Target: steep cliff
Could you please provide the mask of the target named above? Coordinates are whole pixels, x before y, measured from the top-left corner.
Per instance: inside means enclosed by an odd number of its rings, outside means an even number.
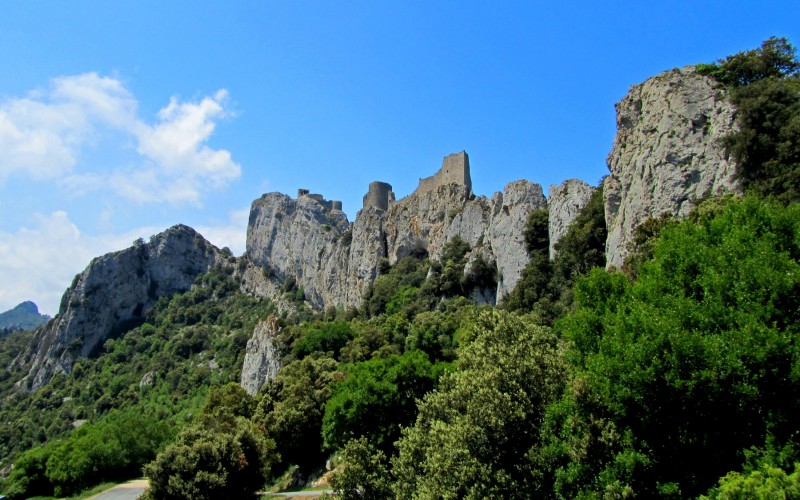
[[[557,253],[554,247],[566,233],[570,225],[589,201],[596,188],[589,185],[579,179],[569,179],[558,185],[551,185],[549,190],[548,209],[549,256],[551,260],[556,258]]]
[[[481,254],[490,262],[496,262],[501,279],[495,295],[500,299],[515,286],[528,259],[524,243],[523,231],[529,211],[547,206],[541,186],[525,181],[515,181],[489,199],[471,194],[471,182],[443,182],[439,185],[420,190],[400,200],[378,206],[367,203],[350,225],[344,214],[302,197],[295,200],[278,193],[269,193],[253,202],[248,229],[246,256],[248,260],[279,281],[293,279],[303,288],[307,300],[316,308],[359,306],[365,290],[377,276],[379,259],[387,258],[390,263],[417,252],[427,253],[433,259],[439,258],[446,243],[458,235],[474,247],[485,247]],[[468,178],[466,154],[462,153],[464,169]]]
[[[739,190],[734,178],[735,167],[720,145],[720,138],[732,131],[734,124],[734,108],[723,89],[709,78],[696,73],[692,66],[665,72],[631,88],[629,92],[617,105],[617,131],[612,149],[607,160],[610,172],[604,183],[605,210],[608,235],[606,249],[608,266],[620,267],[626,255],[626,248],[635,227],[649,217],[667,213],[679,216],[685,216],[699,199]]]
[[[56,373],[68,373],[77,357],[88,356],[110,336],[140,321],[147,310],[161,297],[188,290],[197,275],[208,271],[220,258],[218,250],[190,227],[177,225],[155,236],[147,243],[137,244],[127,249],[95,258],[83,272],[77,275],[63,296],[57,317],[37,330],[32,345],[15,360],[15,365],[27,370],[28,374],[22,382],[23,387],[38,389]]]
[[[369,206],[361,211],[356,223],[350,224],[345,214],[339,210],[331,210],[309,198],[294,199],[279,193],[268,193],[253,202],[248,226],[246,258],[252,263],[264,269],[266,274],[281,282],[290,279],[303,287],[306,299],[316,308],[357,305],[364,290],[377,274],[377,260],[385,254],[382,227],[383,211]]]
[[[263,385],[276,377],[280,366],[280,357],[279,348],[276,337],[280,330],[276,318],[272,316],[265,321],[260,322],[254,330],[253,334],[247,343],[240,381],[240,385],[246,392],[252,396],[256,395]]]

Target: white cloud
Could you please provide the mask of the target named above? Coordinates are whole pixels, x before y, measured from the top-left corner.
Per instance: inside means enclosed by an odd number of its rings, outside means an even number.
[[[250,210],[249,206],[238,210],[229,212],[227,223],[215,226],[199,226],[196,230],[212,243],[219,248],[228,247],[234,255],[239,256],[244,253],[246,244],[246,236]]]
[[[83,270],[94,257],[129,246],[138,236],[151,234],[147,228],[142,228],[122,234],[93,237],[83,234],[69,218],[66,212],[58,211],[47,216],[35,215],[33,227],[22,227],[14,233],[0,232],[0,275],[5,282],[0,290],[0,311],[8,310],[24,300],[33,300],[43,312],[53,315],[57,312],[61,297],[75,275]]]
[[[34,301],[42,312],[52,316],[57,313],[62,295],[76,274],[82,272],[93,258],[114,251],[129,247],[140,236],[146,240],[167,228],[141,227],[121,233],[92,236],[82,233],[65,211],[58,211],[48,215],[35,215],[32,227],[23,227],[14,232],[0,232],[0,274],[3,278],[3,285],[0,289],[0,312],[7,310],[26,300]],[[218,247],[229,247],[236,256],[244,253],[249,207],[229,212],[227,221],[219,225],[199,226],[197,231]]]
[[[231,115],[226,106],[228,98],[226,90],[221,90],[196,102],[182,102],[175,97],[159,112],[154,123],[149,123],[137,116],[138,103],[120,80],[92,73],[55,78],[48,89],[31,92],[27,97],[0,102],[0,182],[12,175],[39,180],[57,180],[74,194],[80,196],[108,186],[119,195],[137,203],[201,204],[203,195],[209,191],[223,187],[241,175],[241,169],[227,150],[210,148],[207,143],[214,131],[218,121]],[[110,145],[120,151],[133,149],[138,155],[130,164],[113,167],[88,165],[81,162],[81,149],[88,144],[93,144],[107,132],[115,132],[118,143]]]

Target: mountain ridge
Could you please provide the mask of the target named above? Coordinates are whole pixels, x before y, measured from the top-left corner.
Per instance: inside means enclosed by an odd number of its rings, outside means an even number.
[[[242,290],[280,302],[284,285],[297,286],[301,298],[315,310],[359,307],[369,286],[377,279],[382,261],[392,264],[409,255],[425,255],[437,260],[446,244],[459,237],[469,245],[468,262],[480,258],[495,270],[496,286],[481,293],[480,303],[496,304],[513,290],[529,260],[523,235],[530,212],[549,209],[550,258],[555,256],[555,246],[596,188],[574,178],[551,188],[549,200],[539,185],[527,180],[514,181],[490,197],[472,194],[469,158],[465,151],[446,156],[439,171],[424,179],[413,193],[397,201],[389,183],[371,182],[364,204],[352,223],[341,210],[341,204],[300,188],[297,199],[281,193],[267,193],[251,203],[245,255],[239,258]],[[618,130],[608,160],[610,174],[604,181],[605,216],[607,225],[606,260],[608,267],[621,267],[635,228],[649,217],[665,214],[682,217],[704,196],[740,191],[732,176],[736,165],[724,153],[719,138],[734,128],[734,110],[727,95],[710,77],[698,74],[693,67],[666,71],[637,85],[616,105]],[[68,372],[77,356],[85,356],[128,321],[135,321],[158,295],[188,290],[194,277],[208,270],[221,259],[230,259],[190,228],[176,225],[147,243],[95,259],[64,294],[58,316],[37,331],[34,344],[15,361],[15,366],[28,372],[22,387],[38,389],[55,373]],[[127,287],[125,273],[137,275],[138,292],[107,304],[107,293],[93,294],[83,284],[102,267],[106,280]],[[144,255],[159,255],[158,247],[174,233],[184,234],[184,241],[165,259],[145,263]],[[95,316],[76,317],[78,310],[95,311]],[[113,290],[105,284],[97,283],[97,290]]]

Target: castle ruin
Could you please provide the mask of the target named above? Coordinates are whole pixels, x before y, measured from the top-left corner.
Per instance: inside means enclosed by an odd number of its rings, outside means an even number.
[[[299,200],[304,197],[311,199],[315,201],[324,207],[328,210],[342,210],[342,202],[338,200],[325,200],[321,194],[312,193],[307,189],[300,188],[297,192],[297,199]]]
[[[374,181],[369,184],[369,192],[363,196],[363,208],[370,206],[386,211],[395,201],[395,195],[390,184],[379,181]]]
[[[420,193],[437,190],[441,186],[453,183],[467,187],[468,192],[472,192],[471,178],[468,154],[464,151],[446,156],[443,160],[441,169],[435,175],[421,179],[415,193]]]

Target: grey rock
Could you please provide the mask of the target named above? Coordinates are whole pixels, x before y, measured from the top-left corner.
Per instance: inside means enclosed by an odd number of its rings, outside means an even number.
[[[263,385],[276,377],[280,366],[280,353],[278,345],[277,336],[280,331],[276,318],[271,316],[268,320],[260,322],[255,328],[253,333],[247,344],[240,381],[240,385],[246,392],[252,396],[256,395]]]
[[[686,216],[699,199],[741,190],[734,178],[735,166],[725,153],[719,140],[734,129],[734,108],[725,91],[710,78],[697,74],[690,65],[682,69],[673,69],[632,87],[629,92],[617,105],[617,131],[612,149],[607,160],[610,172],[604,183],[604,201],[608,233],[606,249],[608,267],[618,267],[623,264],[634,229],[649,217],[668,213],[678,217]]]
[[[550,185],[548,207],[549,258],[554,260],[557,254],[555,246],[566,233],[569,227],[597,189],[578,179],[569,179],[558,185]]]
[[[503,193],[495,193],[490,202],[492,216],[486,239],[496,258],[499,276],[499,280],[497,292],[497,300],[501,300],[512,291],[521,277],[523,271],[529,260],[524,239],[524,230],[529,213],[533,210],[547,208],[547,202],[541,186],[525,180],[519,180],[511,183],[505,187]]]
[[[487,246],[481,246],[473,249],[466,256],[467,261],[464,268],[464,273],[465,278],[469,278],[475,274],[477,264],[480,260],[491,266],[496,266],[496,260],[494,256]],[[472,301],[476,304],[481,305],[495,305],[497,300],[497,290],[495,286],[494,288],[479,288],[473,291]]]
[[[367,203],[350,225],[342,212],[327,210],[319,204],[306,203],[303,198],[295,200],[278,193],[270,193],[253,202],[248,230],[246,258],[263,271],[263,279],[253,279],[257,273],[251,272],[248,288],[270,293],[264,279],[279,283],[290,277],[303,287],[306,300],[315,308],[360,306],[365,289],[376,279],[379,260],[386,257],[391,264],[416,252],[424,252],[434,259],[439,258],[445,245],[457,235],[474,247],[484,246],[491,261],[496,262],[502,278],[495,293],[498,300],[515,287],[528,260],[524,243],[523,232],[528,213],[535,208],[547,207],[541,186],[525,181],[515,181],[490,199],[472,196],[466,153],[445,157],[442,170],[428,180],[424,187],[403,199],[379,206]],[[449,182],[452,173],[447,168],[458,174],[457,181]]]
[[[155,380],[155,372],[153,371],[147,371],[142,378],[139,383],[139,387],[144,387],[149,386],[153,384]]]
[[[220,259],[220,251],[190,227],[177,225],[151,238],[150,242],[137,244],[127,249],[95,258],[83,272],[77,275],[63,296],[57,317],[36,330],[33,342],[14,362],[15,367],[27,369],[28,373],[19,386],[33,390],[43,386],[54,374],[69,373],[75,358],[89,356],[110,336],[140,322],[148,310],[160,297],[186,291],[192,286],[195,277],[210,270]]]
[[[233,276],[240,282],[240,289],[245,293],[271,300],[276,305],[277,311],[280,315],[291,315],[297,312],[297,306],[285,297],[277,280],[273,279],[266,273],[265,269],[255,265],[244,256],[239,259],[240,268]]]

